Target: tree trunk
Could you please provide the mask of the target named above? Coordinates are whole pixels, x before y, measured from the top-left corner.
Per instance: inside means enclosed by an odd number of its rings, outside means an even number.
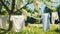
[[[60,11],[58,11],[59,22],[60,24]],[[59,8],[59,10],[60,10],[60,9]]]
[[[59,21],[60,24],[60,4],[57,8],[58,15]]]
[[[9,13],[9,27],[8,31],[9,31],[13,28],[12,27],[13,22],[11,21],[10,20],[12,14],[13,14],[15,7],[15,0],[12,0],[12,4],[11,11]]]

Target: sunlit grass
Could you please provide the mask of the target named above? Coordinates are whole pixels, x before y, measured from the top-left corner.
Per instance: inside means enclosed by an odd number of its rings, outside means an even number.
[[[43,27],[41,26],[36,27],[38,26],[29,26],[25,27],[22,31],[17,33],[12,31],[12,30],[6,34],[60,34],[60,30],[58,29],[56,25],[54,26],[55,25],[51,25],[50,30],[50,31],[43,32],[45,31],[43,31]]]

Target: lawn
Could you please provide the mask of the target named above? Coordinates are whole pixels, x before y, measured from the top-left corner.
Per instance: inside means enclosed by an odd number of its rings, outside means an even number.
[[[26,27],[20,32],[16,33],[11,30],[11,31],[6,34],[60,34],[60,30],[58,29],[56,25],[51,25],[50,29],[51,27],[51,30],[50,31],[46,31],[46,32],[43,31],[43,27],[41,26],[36,27],[38,26],[33,26],[31,25]]]

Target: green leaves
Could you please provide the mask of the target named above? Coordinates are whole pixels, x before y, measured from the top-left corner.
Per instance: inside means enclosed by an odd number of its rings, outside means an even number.
[[[50,2],[52,0],[47,0],[45,1]]]
[[[34,0],[28,0],[28,3],[33,3]]]
[[[40,6],[40,2],[36,0],[37,1],[33,1],[35,2],[33,3],[35,7],[36,10],[38,10]]]

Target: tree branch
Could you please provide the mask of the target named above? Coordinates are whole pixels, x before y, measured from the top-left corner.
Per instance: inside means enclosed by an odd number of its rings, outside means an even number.
[[[25,8],[29,3],[25,4],[24,6],[17,10],[18,11],[22,10],[22,8]],[[16,11],[15,10],[15,12],[16,12]]]
[[[0,1],[7,11],[9,12],[11,10],[4,4],[5,3],[1,0]]]
[[[28,2],[28,3],[24,5],[24,6],[19,9],[17,11],[19,11],[26,7],[28,5],[34,2],[33,1],[31,3]],[[16,11],[15,11],[16,12]]]
[[[12,0],[12,4],[10,13],[11,15],[14,11],[15,7],[15,0]]]

